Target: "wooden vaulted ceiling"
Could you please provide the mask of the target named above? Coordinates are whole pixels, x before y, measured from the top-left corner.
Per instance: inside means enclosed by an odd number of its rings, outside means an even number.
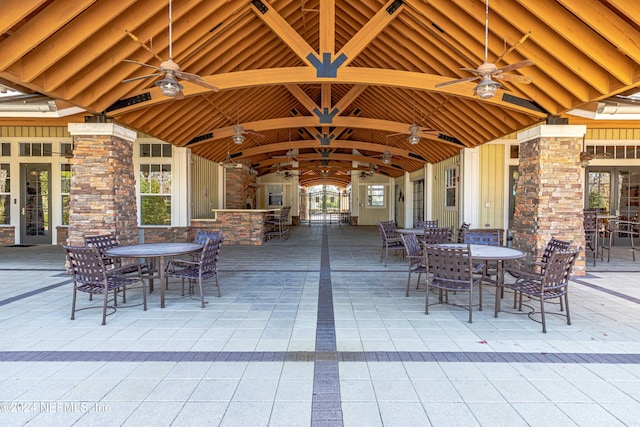
[[[594,101],[637,91],[640,84],[640,7],[635,0],[489,0],[488,60],[500,67],[529,58],[535,64],[510,73],[533,77],[532,84],[505,82],[494,98],[482,100],[473,95],[477,81],[437,87],[438,83],[473,75],[461,68],[477,68],[485,60],[485,2],[481,0],[174,0],[172,6],[172,55],[183,71],[197,74],[220,90],[216,92],[182,80],[184,99],[166,98],[154,84],[160,77],[121,82],[154,70],[122,61],[128,59],[157,66],[169,57],[168,2],[156,0],[7,0],[0,3],[0,83],[24,92],[45,94],[65,105],[73,105],[179,146],[188,146],[196,154],[214,161],[247,159],[260,175],[293,168],[302,185],[327,183],[345,186],[352,172],[374,168],[392,178],[455,155],[464,147],[474,147]],[[230,141],[238,122],[251,131],[240,146]],[[422,127],[420,144],[410,145],[406,138],[413,123]],[[384,164],[380,155],[388,149],[392,162]],[[84,120],[83,115],[61,121]]]

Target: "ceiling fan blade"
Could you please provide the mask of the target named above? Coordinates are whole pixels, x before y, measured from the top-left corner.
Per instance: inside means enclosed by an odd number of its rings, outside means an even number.
[[[453,80],[446,82],[438,83],[434,86],[436,87],[441,87],[460,83],[467,82],[468,82],[479,79],[479,76],[472,76],[474,77],[470,77],[459,79]]]
[[[152,77],[156,77],[165,75],[162,73],[158,73],[156,74],[152,74],[140,76],[123,80],[122,79],[122,83],[126,83],[139,80],[146,79]]]
[[[493,70],[492,74],[498,74],[506,72],[515,70],[523,67],[530,66],[534,65],[535,63],[531,60],[527,59],[521,61],[498,68],[494,71]]]
[[[480,74],[480,71],[477,69],[475,69],[463,67],[464,68],[460,68],[460,70],[466,71],[477,74]]]
[[[195,74],[181,71],[175,72],[176,77],[181,79],[198,85],[204,87],[213,91],[217,91],[220,89],[208,83],[203,79],[199,76]]]
[[[152,68],[159,71],[164,71],[162,68],[148,64],[132,60],[124,59],[123,62],[126,62],[136,64],[138,65],[147,67]]]
[[[502,80],[510,82],[524,84],[528,84],[532,83],[533,79],[532,77],[528,76],[519,75],[513,74],[500,74],[495,76],[494,77],[498,80]]]

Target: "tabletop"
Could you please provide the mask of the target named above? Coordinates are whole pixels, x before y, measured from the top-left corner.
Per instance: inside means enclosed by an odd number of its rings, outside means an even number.
[[[141,244],[122,246],[112,248],[106,251],[106,255],[110,256],[125,257],[161,257],[188,254],[202,250],[202,245],[194,243],[148,243],[146,244]]]
[[[517,259],[525,257],[526,253],[518,249],[502,246],[483,245],[471,244],[469,246],[472,258],[479,260],[498,260]],[[467,244],[452,243],[450,244],[440,244],[439,246],[466,248]]]
[[[417,235],[424,235],[425,231],[425,228],[396,228],[395,231],[400,234],[409,234],[413,233]]]

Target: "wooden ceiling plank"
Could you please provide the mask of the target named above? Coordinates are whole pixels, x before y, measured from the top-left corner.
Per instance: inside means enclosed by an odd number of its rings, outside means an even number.
[[[634,60],[638,65],[640,62],[640,46],[638,42],[640,39],[640,33],[633,27],[621,19],[599,1],[593,0],[558,0],[561,4],[584,22],[589,22],[588,26],[606,39],[618,49]],[[640,15],[640,4],[636,4],[636,15]]]
[[[519,29],[519,35],[531,32],[530,39],[516,49],[526,57],[535,61],[537,67],[542,69],[547,75],[555,76],[554,69],[547,69],[549,60],[545,60],[546,56],[554,58],[601,93],[607,93],[610,83],[610,78],[604,68],[598,66],[594,61],[578,50],[568,42],[549,30],[548,26],[542,21],[533,16],[515,2],[511,1],[501,1],[499,6],[491,11],[489,28],[493,28],[493,22],[497,24],[500,34],[504,33],[509,25]],[[477,17],[480,22],[484,23],[484,7],[470,0],[455,0],[458,6]],[[438,8],[451,6],[451,2],[438,0]],[[533,48],[533,44],[545,50],[536,57]],[[508,22],[508,25],[499,26],[504,22]],[[495,16],[500,16],[503,20],[498,20]],[[583,70],[591,70],[587,75]]]
[[[99,1],[90,7],[66,25],[63,31],[59,31],[51,35],[45,42],[40,44],[22,58],[23,80],[28,82],[32,81],[52,66],[57,64],[60,59],[72,53],[75,58],[78,54],[76,48],[83,43],[86,39],[99,32],[101,36],[108,31],[112,21],[134,4],[136,0],[121,0],[116,2],[108,1]],[[72,73],[77,67],[73,64],[69,64],[72,66],[62,71]],[[99,21],[101,25],[96,25]]]
[[[3,53],[0,56],[0,71],[5,70],[57,31],[59,30],[98,0],[70,0],[68,1],[59,1],[51,3],[44,11],[35,16],[18,29],[17,31],[0,43],[0,51]]]
[[[107,100],[101,105],[93,105],[94,110],[101,111],[123,95],[139,90],[144,90],[144,85],[150,83],[143,81],[121,85],[122,80],[140,75],[149,69],[141,70],[141,66],[124,62],[121,59],[133,59],[143,63],[150,63],[154,65],[159,65],[158,60],[128,37],[124,37],[119,42],[89,64],[65,83],[62,97],[80,105],[90,106],[106,94]],[[156,13],[144,21],[136,21],[137,25],[130,26],[127,30],[134,31],[139,40],[154,40],[154,50],[161,56],[168,52],[168,19],[165,13]],[[189,11],[186,6],[194,5],[190,2],[180,2],[172,11],[174,19],[177,20]]]
[[[558,34],[558,37],[571,43],[576,49],[581,51],[624,84],[632,84],[634,71],[633,63],[612,45],[595,33],[586,25],[556,3],[534,0],[516,0],[525,8],[539,19],[543,21]],[[587,74],[591,70],[582,70]]]
[[[334,107],[339,110],[339,114],[345,111],[352,103],[356,101],[361,94],[369,87],[365,85],[353,85],[349,91],[337,102],[336,102]]]
[[[589,87],[587,83],[544,52],[541,48],[534,43],[529,43],[518,47],[517,51],[523,55],[509,62],[516,62],[526,58],[533,60],[538,67],[528,67],[522,70],[520,74],[527,74],[533,77],[534,85],[544,92],[548,93],[567,92],[581,100],[585,101],[589,99]],[[502,18],[493,16],[491,22],[491,28],[498,27],[497,31],[503,36],[503,40],[519,40],[523,34],[511,26],[502,23]],[[445,50],[434,54],[437,61],[449,57]],[[444,17],[437,22],[443,26],[444,36],[451,38],[447,30],[448,26],[444,24]],[[455,69],[456,65],[448,63],[444,66],[450,70]],[[427,9],[422,3],[416,3],[420,10]],[[457,78],[469,76],[461,72],[456,74]],[[513,85],[518,92],[525,85]],[[458,66],[469,67],[471,63],[458,64]],[[529,96],[521,93],[522,98]],[[490,38],[490,42],[495,42],[494,38]],[[418,28],[414,30],[419,33]],[[459,35],[454,38],[459,39]],[[497,19],[501,21],[496,23]]]
[[[338,57],[343,54],[347,57],[342,66],[347,65],[356,58],[361,51],[391,22],[400,14],[404,7],[402,3],[392,14],[388,13],[387,8],[396,0],[388,0],[384,7],[382,8],[349,40],[337,54]]]
[[[253,5],[253,9],[256,15],[288,46],[307,64],[311,65],[310,61],[307,58],[308,54],[316,53],[307,42],[300,35],[273,7],[263,0],[262,2],[268,7],[268,11],[264,14],[261,12]]]
[[[56,61],[55,67],[51,67],[46,71],[45,90],[51,92],[55,91],[67,82],[74,74],[82,74],[86,66],[90,66],[95,59],[105,54],[113,54],[111,49],[124,40],[130,43],[132,42],[126,34],[115,29],[125,28],[133,16],[141,22],[145,21],[167,6],[160,3],[153,3],[155,8],[146,3],[137,2],[122,13],[107,26],[78,45],[73,48],[73,53],[60,58]]]

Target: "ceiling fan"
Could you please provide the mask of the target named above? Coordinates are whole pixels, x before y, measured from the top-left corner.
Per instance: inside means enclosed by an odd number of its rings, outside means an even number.
[[[245,129],[240,123],[240,101],[238,95],[237,116],[237,124],[233,128],[234,134],[231,138],[235,144],[242,144],[246,139],[245,135],[251,134],[257,136],[261,138],[265,136],[261,134],[252,129]]]
[[[178,81],[178,79],[190,82],[214,91],[218,91],[218,88],[206,82],[203,78],[198,75],[181,71],[180,67],[173,61],[172,44],[172,1],[169,0],[169,59],[165,61],[144,44],[139,41],[133,34],[127,31],[127,34],[149,51],[162,62],[159,67],[132,60],[126,59],[123,61],[151,68],[159,72],[146,75],[123,80],[124,83],[153,77],[165,76],[154,84],[161,89],[163,95],[179,99],[185,98],[182,91],[183,87]]]
[[[580,153],[580,160],[582,167],[588,166],[590,161],[596,159],[610,158],[613,157],[613,153],[609,152],[596,152],[593,146],[590,151],[586,149],[585,138],[583,137],[582,151]]]
[[[506,72],[512,71],[524,67],[534,65],[534,62],[528,59],[498,68],[495,63],[488,62],[488,24],[489,0],[485,0],[485,36],[484,63],[477,67],[477,69],[465,68],[461,68],[461,70],[468,71],[475,74],[475,76],[439,83],[434,86],[439,87],[470,81],[481,80],[474,89],[474,94],[481,99],[487,99],[493,97],[502,85],[495,80],[502,80],[517,83],[529,84],[533,81],[532,77],[513,74],[503,74]],[[510,49],[506,51],[494,61],[497,62],[515,47],[526,40],[528,34]]]

